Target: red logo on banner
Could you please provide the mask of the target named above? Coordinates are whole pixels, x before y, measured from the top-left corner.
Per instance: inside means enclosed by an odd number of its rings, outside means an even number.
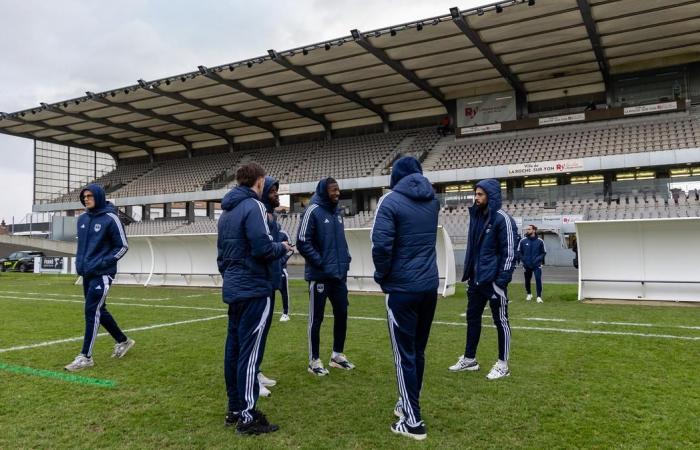
[[[559,171],[563,171],[564,169],[564,165],[559,163],[557,164],[556,165],[556,170]]]
[[[478,112],[478,108],[466,107],[464,111],[466,117],[470,119],[473,119],[476,115]]]

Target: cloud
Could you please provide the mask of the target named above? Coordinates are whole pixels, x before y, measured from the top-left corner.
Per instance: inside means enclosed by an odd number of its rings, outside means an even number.
[[[182,0],[124,0],[113,2],[23,0],[19,2],[3,1],[0,27],[3,31],[3,68],[0,72],[0,111],[11,112],[84,95],[85,90],[101,91],[133,84],[140,78],[149,80],[195,70],[197,65],[218,65],[266,54],[267,49],[283,50],[348,35],[350,29],[368,30],[447,13],[455,1],[406,0],[402,2],[358,0],[353,2],[332,2],[317,0],[282,1],[202,0],[196,3]],[[12,179],[16,191],[32,193],[32,141],[0,136],[0,180]],[[0,215],[20,215],[31,210],[31,195],[4,196],[0,196]],[[472,7],[487,1],[462,1],[461,8]]]

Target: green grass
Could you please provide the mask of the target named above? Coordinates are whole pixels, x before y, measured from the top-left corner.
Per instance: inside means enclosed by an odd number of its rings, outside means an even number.
[[[428,431],[428,441],[417,443],[389,433],[396,393],[393,363],[385,321],[350,319],[345,352],[358,368],[350,373],[331,369],[330,377],[312,378],[306,371],[306,316],[294,316],[288,323],[273,322],[263,366],[265,374],[279,381],[271,398],[259,400],[259,407],[282,429],[271,436],[242,437],[222,426],[226,403],[222,371],[226,322],[223,318],[131,333],[138,345],[123,360],[111,360],[112,339],[102,336],[96,342],[95,367],[79,375],[116,382],[116,387],[106,388],[0,369],[0,448],[357,448],[619,448],[700,447],[700,341],[645,336],[569,333],[560,330],[603,331],[666,335],[700,338],[700,309],[668,306],[598,305],[577,303],[575,285],[545,285],[545,304],[525,303],[523,288],[512,286],[510,312],[513,331],[511,378],[488,383],[484,376],[496,357],[496,330],[485,325],[478,354],[481,372],[452,374],[446,370],[464,350],[465,328],[459,313],[466,309],[463,288],[453,297],[439,300],[435,321],[448,323],[434,324],[427,352],[427,366],[421,404]],[[81,290],[72,277],[23,274],[0,275],[0,349],[80,336],[83,330]],[[221,315],[226,312],[217,290],[114,286],[107,304],[124,329]],[[79,352],[80,341],[0,353],[0,364],[59,371]],[[384,318],[384,298],[376,295],[351,295],[350,316]],[[307,296],[305,283],[292,282],[292,313],[306,313]],[[332,320],[327,318],[323,325],[321,347],[324,360],[330,351]],[[591,323],[595,321],[652,324],[648,326]],[[170,304],[210,309],[161,308]]]

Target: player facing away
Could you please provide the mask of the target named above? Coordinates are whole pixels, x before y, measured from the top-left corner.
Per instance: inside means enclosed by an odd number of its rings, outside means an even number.
[[[412,157],[403,157],[394,163],[391,174],[391,191],[383,196],[379,201],[371,234],[372,256],[375,267],[374,278],[386,295],[389,334],[394,356],[399,397],[394,411],[399,420],[391,425],[392,432],[419,440],[425,439],[427,435],[419,404],[425,361],[425,351],[436,306],[439,279],[436,258],[436,240],[439,206],[431,184],[423,175],[419,161]]]
[[[501,190],[499,180],[487,179],[477,183],[475,190],[474,204],[469,208],[470,220],[462,281],[467,281],[467,332],[465,352],[449,370],[454,372],[479,370],[476,354],[481,332],[481,321],[485,305],[489,303],[498,337],[498,360],[488,374],[486,379],[493,380],[511,375],[508,366],[511,338],[511,332],[508,320],[508,310],[507,287],[511,280],[514,268],[518,238],[517,227],[513,218],[501,209]]]
[[[309,360],[308,372],[318,376],[323,376],[329,373],[319,358],[320,330],[325,309],[326,299],[330,300],[333,309],[334,321],[333,336],[333,349],[329,363],[331,367],[350,370],[355,367],[343,353],[347,328],[348,291],[346,284],[351,258],[345,237],[343,219],[339,208],[340,190],[337,181],[332,178],[325,178],[320,180],[310,204],[303,216],[298,229],[297,248],[299,252],[305,259],[305,279],[309,284],[309,318],[308,322]]]
[[[527,292],[526,301],[532,300],[531,285],[531,280],[534,273],[536,288],[536,303],[543,303],[542,296],[542,267],[546,253],[546,247],[544,241],[537,236],[537,226],[530,224],[525,231],[525,237],[519,241],[518,248],[518,254],[519,258],[522,262],[524,270],[525,287]]]
[[[72,372],[76,372],[94,365],[92,353],[99,326],[102,325],[116,341],[112,357],[121,358],[134,346],[135,341],[126,336],[106,307],[106,300],[111,285],[117,272],[117,262],[129,251],[125,232],[114,206],[106,201],[104,189],[96,184],[90,184],[80,192],[80,200],[86,209],[86,213],[80,216],[77,223],[78,243],[76,257],[76,269],[78,274],[82,276],[85,301],[85,331],[81,353],[64,369]]]
[[[263,192],[265,171],[256,163],[248,163],[238,168],[235,176],[239,185],[226,194],[221,205],[223,211],[218,221],[217,264],[223,279],[222,297],[228,308],[228,328],[225,350],[224,373],[228,398],[228,412],[224,421],[227,426],[236,425],[237,434],[257,434],[275,432],[280,427],[269,423],[264,415],[255,408],[259,395],[259,385],[257,377],[262,356],[267,322],[272,311],[271,296],[273,292],[272,264],[292,249],[287,244],[275,242],[270,232],[265,207],[260,200]]]

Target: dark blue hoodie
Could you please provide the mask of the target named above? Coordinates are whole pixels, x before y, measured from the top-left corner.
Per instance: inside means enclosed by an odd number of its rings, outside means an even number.
[[[536,235],[529,235],[520,240],[518,247],[518,255],[525,269],[534,269],[539,267],[543,264],[546,253],[546,248],[543,240]]]
[[[113,204],[106,201],[105,193],[102,187],[96,184],[90,184],[81,191],[80,196],[81,203],[85,205],[84,194],[88,191],[92,193],[95,202],[95,206],[79,217],[77,224],[78,243],[76,257],[76,267],[77,273],[85,278],[108,275],[114,277],[117,271],[117,262],[128,252],[128,244],[125,232]]]
[[[274,241],[269,228],[265,206],[259,201],[256,193],[251,188],[239,185],[226,194],[221,205],[223,211],[218,221],[217,261],[219,270],[223,278],[223,299],[227,304],[245,300],[270,297],[273,291],[272,266],[274,261],[285,255],[286,251],[282,244]]]
[[[432,185],[423,175],[419,161],[412,157],[403,157],[393,164],[391,178],[391,191],[383,196],[379,201],[371,234],[372,248],[372,255],[375,267],[374,280],[381,285],[383,292],[433,292],[437,290],[439,282],[436,258],[436,241],[439,207]]]
[[[486,209],[482,210],[475,204],[469,208],[470,222],[462,281],[468,281],[478,286],[489,286],[493,283],[503,290],[510,283],[516,260],[516,249],[519,239],[517,227],[514,220],[506,212],[501,209],[501,190],[499,181],[494,179],[484,179],[475,186],[482,188],[488,196],[488,204]]]
[[[283,232],[275,214],[273,205],[269,203],[268,197],[270,189],[274,186],[279,187],[279,182],[271,176],[266,176],[265,179],[262,197],[262,201],[266,208],[268,225],[274,242],[288,241],[288,236]],[[273,289],[277,290],[281,288],[282,274],[282,269],[284,268],[289,257],[285,254],[284,257],[273,261],[271,266],[272,282]]]
[[[335,280],[345,280],[350,266],[351,259],[344,231],[343,217],[336,204],[332,203],[327,193],[327,179],[323,178],[318,184],[310,205],[306,210],[300,223],[297,235],[297,248],[299,252],[305,259],[305,280],[310,281]]]

